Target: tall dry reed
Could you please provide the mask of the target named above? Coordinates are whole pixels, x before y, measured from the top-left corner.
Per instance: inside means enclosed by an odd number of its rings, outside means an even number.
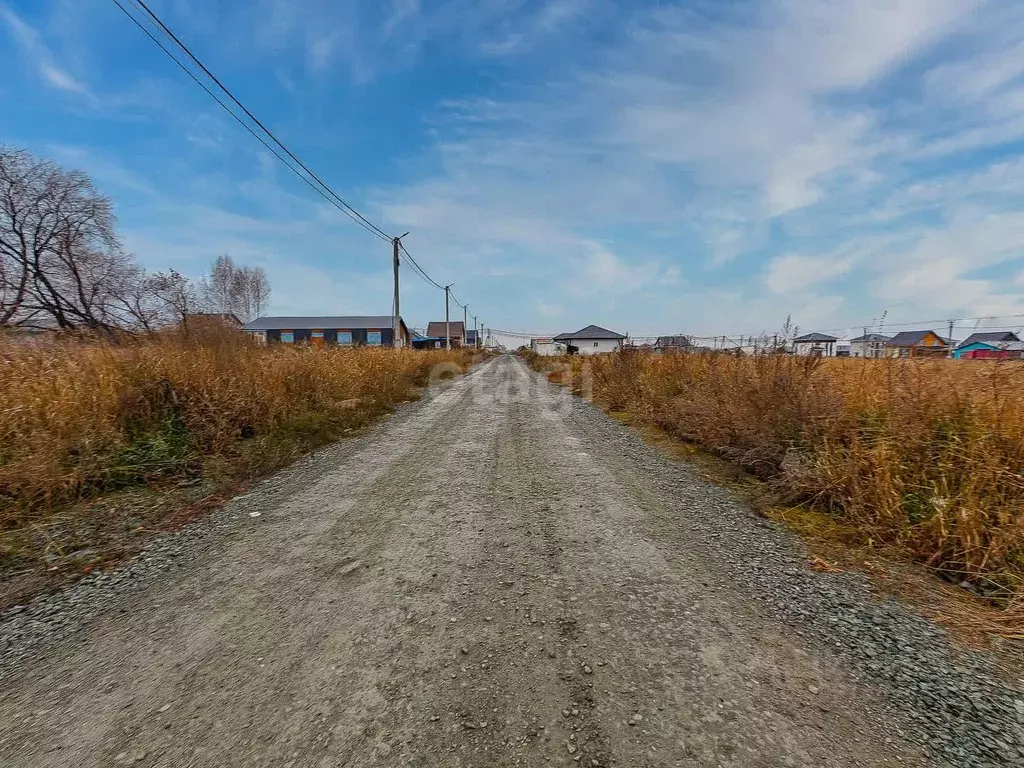
[[[771,490],[786,503],[802,503],[838,516],[860,532],[862,542],[897,547],[944,573],[969,580],[994,594],[1024,596],[1024,363],[940,360],[918,361],[808,358],[783,356],[739,357],[728,355],[653,355],[628,351],[613,355],[559,362],[573,366],[574,379],[583,378],[583,367],[589,365],[595,398],[609,408],[628,410],[640,418],[737,463],[768,481]]]
[[[0,342],[0,527],[17,527],[59,505],[115,489],[156,480],[243,469],[257,471],[280,464],[290,456],[362,424],[410,396],[410,387],[424,383],[434,364],[464,361],[459,353],[402,351],[366,348],[261,347],[238,340],[213,339],[198,343],[169,338],[121,346],[76,342],[41,344]]]

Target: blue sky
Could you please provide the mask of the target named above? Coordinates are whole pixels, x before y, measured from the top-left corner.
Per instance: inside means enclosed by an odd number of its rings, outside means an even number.
[[[858,328],[887,311],[890,322],[999,314],[1005,326],[1023,323],[1024,265],[1024,4],[1010,0],[710,0],[642,3],[607,0],[304,0],[151,0],[151,6],[268,126],[361,211],[390,232],[412,231],[406,242],[419,262],[494,327],[553,333],[595,323],[636,335],[684,331],[707,334],[772,332],[789,313],[804,330]],[[277,314],[390,313],[390,247],[357,228],[293,177],[128,22],[110,0],[0,0],[0,140],[89,172],[116,204],[124,244],[148,267],[199,275],[220,252],[267,268]],[[443,295],[404,271],[403,314],[413,326],[443,316]]]

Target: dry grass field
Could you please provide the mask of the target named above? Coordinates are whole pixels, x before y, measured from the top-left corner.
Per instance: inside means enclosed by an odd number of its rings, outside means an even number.
[[[194,343],[171,338],[121,345],[81,342],[30,344],[0,340],[0,576],[43,566],[85,568],[123,554],[113,540],[121,537],[111,520],[125,521],[122,534],[161,526],[184,505],[210,505],[198,497],[221,492],[283,465],[306,452],[372,421],[401,401],[410,399],[438,364],[467,365],[470,353],[424,352],[366,348],[260,347],[233,336]]]
[[[932,360],[918,361],[802,358],[785,356],[655,355],[628,351],[594,358],[536,358],[533,365],[548,370],[553,381],[569,385],[613,411],[620,410],[731,461],[762,478],[777,502],[823,511],[856,533],[857,545],[895,547],[956,581],[968,580],[978,591],[1019,605],[1024,591],[1024,363]]]

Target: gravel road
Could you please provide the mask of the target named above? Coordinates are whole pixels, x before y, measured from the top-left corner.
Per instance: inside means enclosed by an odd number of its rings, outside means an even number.
[[[506,355],[437,390],[364,435],[327,448],[269,479],[207,520],[157,543],[134,563],[0,617],[0,766],[574,766],[1024,766],[1024,693],[994,675],[984,658],[955,648],[934,628],[894,602],[876,599],[859,576],[812,572],[797,540],[701,478],[689,467],[663,458],[615,422]]]

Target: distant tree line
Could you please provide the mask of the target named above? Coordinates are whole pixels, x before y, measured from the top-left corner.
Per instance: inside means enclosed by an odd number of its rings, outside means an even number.
[[[263,268],[236,265],[228,255],[218,257],[207,276],[195,282],[173,269],[152,273],[145,270],[123,249],[115,229],[115,217],[110,199],[100,193],[85,173],[63,169],[51,161],[0,144],[0,325],[61,331],[120,332],[144,333],[185,324],[190,316],[203,313],[230,313],[245,321],[265,313],[272,289]]]

